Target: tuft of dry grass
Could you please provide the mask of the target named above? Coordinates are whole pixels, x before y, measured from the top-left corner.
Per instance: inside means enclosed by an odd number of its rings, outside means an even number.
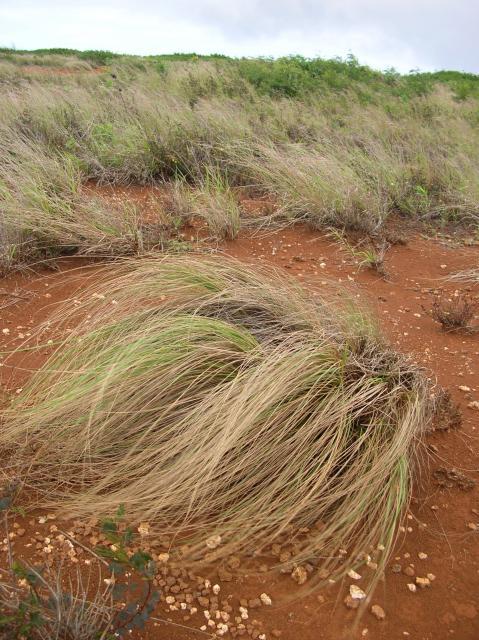
[[[474,268],[472,269],[464,270],[447,277],[447,280],[454,282],[477,283],[479,283],[479,268]]]
[[[28,581],[17,579],[4,581],[0,579],[0,639],[27,637],[31,640],[51,640],[58,637],[67,640],[91,640],[96,637],[100,640],[110,637],[112,624],[116,611],[113,604],[112,587],[102,585],[101,577],[88,574],[83,576],[79,569],[67,572],[60,562],[56,567],[47,566],[45,572],[38,567],[28,565],[22,568],[33,586],[29,596],[27,587],[18,585]]]
[[[217,171],[207,170],[204,178],[194,187],[188,185],[183,181],[176,181],[173,186],[172,193],[172,205],[173,213],[182,219],[188,221],[195,218],[199,218],[205,222],[212,236],[218,239],[234,239],[239,231],[241,210],[237,199],[226,179]]]
[[[330,225],[371,232],[380,226],[385,216],[384,204],[378,194],[369,189],[357,172],[347,162],[344,149],[333,150],[334,145],[323,144],[320,149],[307,148],[299,144],[289,144],[279,147],[259,141],[253,148],[239,145],[231,153],[236,155],[236,163],[247,170],[254,184],[261,190],[278,201],[282,215],[287,218],[304,221],[314,228],[324,227]]]
[[[128,202],[110,206],[104,199],[85,195],[81,190],[81,177],[77,164],[71,157],[48,154],[41,145],[20,139],[10,140],[10,153],[0,169],[0,210],[2,217],[0,224],[0,270],[7,271],[16,265],[26,264],[58,256],[72,254],[102,256],[138,254],[161,241],[164,224],[144,224],[136,207]]]
[[[428,384],[416,366],[390,349],[377,334],[366,316],[353,307],[330,305],[318,295],[313,300],[297,283],[269,269],[256,270],[230,259],[190,257],[132,260],[104,270],[99,284],[85,292],[81,307],[61,309],[58,326],[75,327],[15,401],[3,414],[0,449],[5,459],[38,495],[38,504],[77,516],[109,514],[122,503],[131,522],[149,521],[156,533],[181,537],[186,562],[198,562],[236,552],[256,555],[281,538],[297,542],[288,566],[308,560],[331,571],[333,577],[362,562],[371,549],[385,549],[377,560],[382,567],[394,541],[397,524],[409,497],[415,455],[428,418]],[[339,549],[348,549],[348,567],[344,565]]]
[[[450,298],[438,297],[433,301],[430,313],[431,317],[442,326],[443,330],[451,332],[451,331],[472,330],[471,323],[475,316],[478,306],[477,302],[469,296],[465,295],[457,295]]]

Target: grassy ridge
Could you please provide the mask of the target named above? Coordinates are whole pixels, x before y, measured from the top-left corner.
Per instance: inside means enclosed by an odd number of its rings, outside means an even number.
[[[266,197],[277,204],[273,220],[301,220],[317,227],[327,225],[377,232],[392,213],[415,219],[467,221],[476,225],[479,215],[479,77],[454,71],[400,75],[393,70],[380,72],[359,64],[355,58],[327,60],[295,57],[277,59],[238,59],[190,54],[143,57],[70,50],[23,52],[4,50],[0,54],[0,133],[4,142],[1,153],[0,208],[15,210],[15,216],[4,215],[3,237],[27,238],[35,248],[35,211],[45,221],[46,201],[38,196],[28,174],[53,163],[57,169],[41,183],[50,196],[71,187],[70,173],[74,170],[79,185],[88,179],[106,183],[165,183],[183,197],[172,200],[182,218],[197,214],[209,223],[215,237],[234,236],[241,217],[232,189]],[[29,215],[25,217],[25,189],[29,195]],[[14,242],[16,255],[22,255],[22,245]],[[39,74],[31,65],[43,66]]]

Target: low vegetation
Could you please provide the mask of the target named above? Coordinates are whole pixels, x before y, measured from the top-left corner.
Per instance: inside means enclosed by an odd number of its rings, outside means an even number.
[[[441,297],[437,297],[433,302],[430,314],[433,319],[440,324],[445,331],[469,331],[473,330],[472,322],[479,307],[478,303],[471,297],[463,294],[461,295],[455,295],[450,298]]]
[[[2,261],[8,268],[22,252],[18,245],[36,241],[36,223],[31,209],[41,210],[40,237],[50,216],[55,230],[64,208],[71,209],[72,190],[82,198],[80,185],[88,180],[116,184],[162,184],[171,189],[179,180],[189,187],[182,195],[189,198],[186,208],[209,224],[215,237],[233,237],[239,229],[241,214],[236,197],[238,190],[274,202],[273,222],[303,221],[315,227],[326,226],[376,233],[392,213],[414,220],[455,221],[477,224],[479,214],[478,123],[479,81],[475,75],[452,72],[399,74],[393,71],[379,72],[359,64],[353,56],[345,60],[306,59],[295,57],[276,60],[230,59],[220,56],[200,57],[193,54],[149,57],[121,56],[107,52],[81,52],[70,50],[23,52],[0,50],[0,134],[2,138],[0,189],[0,209],[10,229],[1,228]],[[63,231],[50,238],[58,247],[116,245],[115,253],[133,245],[139,224],[127,222],[116,211],[109,220],[113,229],[105,228],[105,212],[95,204],[78,215],[84,223],[77,240],[64,237]]]
[[[0,446],[8,468],[35,490],[38,504],[78,516],[109,514],[123,503],[133,523],[147,521],[157,533],[183,537],[185,561],[194,562],[235,553],[255,554],[286,534],[298,544],[287,566],[306,561],[321,562],[334,574],[343,572],[339,550],[345,548],[359,563],[371,549],[384,548],[383,563],[394,541],[397,523],[408,501],[415,456],[428,417],[428,385],[419,371],[407,360],[387,348],[361,311],[310,299],[298,284],[270,270],[255,271],[230,259],[171,257],[129,261],[104,270],[97,286],[85,292],[83,305],[61,309],[57,326],[75,327],[15,401],[4,412]]]
[[[99,567],[83,573],[76,564],[76,571],[66,566],[66,558],[57,558],[49,564],[33,565],[19,561],[9,546],[9,566],[0,573],[0,639],[5,640],[110,640],[129,636],[134,630],[142,629],[159,601],[161,592],[152,584],[157,570],[151,556],[140,548],[135,553],[127,551],[134,538],[133,530],[123,526],[120,533],[120,521],[125,512],[120,506],[115,517],[104,520],[101,528],[109,544],[92,549],[82,546],[94,559],[101,559],[106,568],[103,572]],[[4,534],[9,541],[9,510],[16,510],[11,501],[12,496],[4,493],[0,501],[0,513],[3,517],[5,528]],[[103,579],[104,574],[112,577]],[[130,580],[125,581],[125,573]]]

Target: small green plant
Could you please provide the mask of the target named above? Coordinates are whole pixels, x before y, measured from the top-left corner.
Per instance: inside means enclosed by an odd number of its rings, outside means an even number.
[[[385,267],[385,259],[386,253],[389,247],[389,243],[384,240],[377,245],[372,244],[366,248],[362,248],[358,245],[354,246],[350,243],[343,232],[334,229],[330,231],[330,235],[341,244],[346,251],[358,262],[359,269],[364,268],[368,268],[376,272],[384,278],[387,274]]]
[[[96,592],[91,598],[91,576],[85,584],[79,569],[72,579],[71,572],[66,575],[62,562],[52,566],[31,566],[15,560],[9,546],[9,569],[7,578],[0,580],[0,638],[38,640],[58,638],[62,640],[111,640],[129,635],[133,630],[143,629],[160,599],[160,591],[152,585],[157,567],[149,554],[140,549],[131,554],[127,547],[133,543],[134,535],[132,529],[123,525],[124,509],[121,505],[115,516],[102,522],[100,528],[110,544],[98,547],[91,553],[104,559],[111,577],[107,580],[108,586],[103,588],[100,575]],[[8,514],[16,509],[12,505],[16,487],[9,486],[0,500],[0,511],[3,515],[7,540],[9,539]]]
[[[135,629],[142,629],[158,604],[160,597],[160,591],[154,587],[153,582],[156,572],[156,565],[150,554],[140,549],[130,554],[127,548],[133,543],[134,533],[131,527],[122,527],[125,514],[124,506],[120,505],[114,518],[102,520],[101,530],[111,544],[107,546],[99,546],[94,550],[101,556],[109,561],[108,567],[115,581],[112,593],[114,601],[127,601],[125,607],[115,612],[111,624],[115,635],[123,636]],[[124,577],[127,572],[133,572],[136,577],[136,597],[131,597],[131,587],[116,581],[121,577]]]

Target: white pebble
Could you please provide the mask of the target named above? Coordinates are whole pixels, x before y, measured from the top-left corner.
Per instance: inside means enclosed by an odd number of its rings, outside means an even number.
[[[354,584],[349,587],[351,597],[356,600],[361,600],[366,598],[366,594],[361,588]]]

